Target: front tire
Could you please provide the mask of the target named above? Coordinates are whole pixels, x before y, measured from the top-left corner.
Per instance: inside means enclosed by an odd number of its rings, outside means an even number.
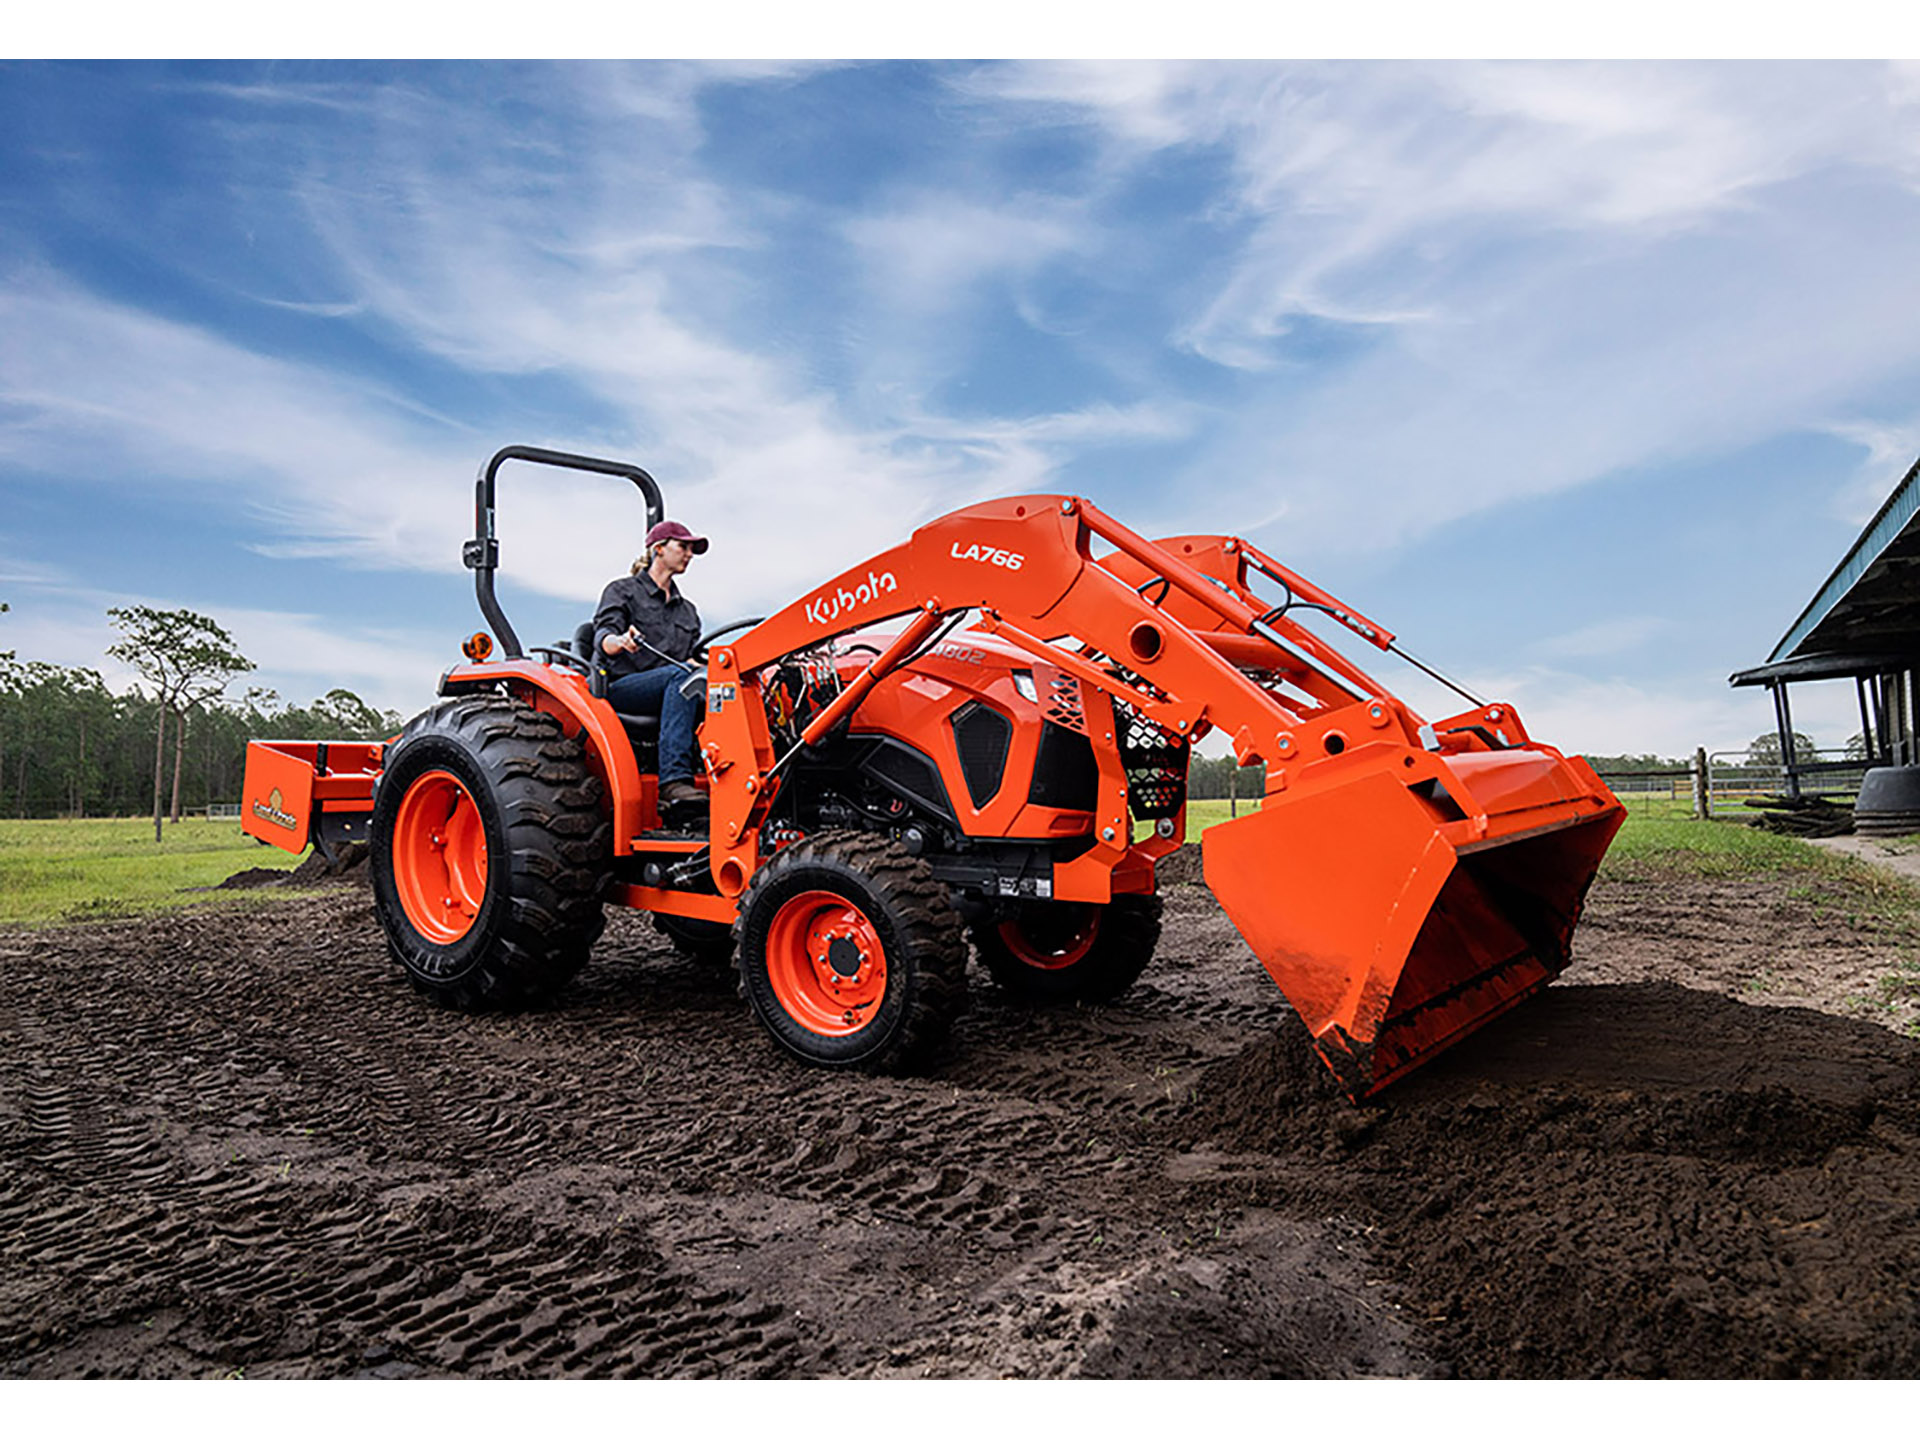
[[[518,1007],[556,991],[581,969],[605,923],[601,903],[611,843],[600,783],[588,770],[581,741],[568,738],[555,718],[501,696],[468,696],[442,703],[411,721],[391,747],[378,787],[370,831],[374,904],[391,952],[415,988],[448,1008],[470,1011]]]
[[[1136,981],[1155,951],[1160,936],[1163,901],[1156,895],[1117,895],[1108,905],[1031,901],[999,919],[973,926],[971,936],[985,966],[1000,988],[1027,1002],[1114,1001]]]
[[[812,1064],[900,1074],[938,1049],[964,1005],[967,952],[962,922],[925,863],[885,836],[841,831],[811,836],[784,849],[761,869],[744,895],[735,929],[741,989],[756,1019],[783,1048]]]

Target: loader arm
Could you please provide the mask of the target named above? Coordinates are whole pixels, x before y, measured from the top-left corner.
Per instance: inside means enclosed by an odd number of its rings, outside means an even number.
[[[755,836],[780,786],[772,732],[759,699],[757,678],[768,666],[845,634],[913,614],[923,636],[930,620],[976,611],[981,625],[1133,709],[1169,733],[1191,741],[1216,726],[1228,731],[1244,764],[1276,754],[1277,739],[1306,716],[1257,684],[1197,633],[1092,558],[1095,538],[1148,559],[1200,613],[1269,647],[1275,660],[1319,673],[1279,642],[1258,638],[1259,614],[1250,604],[1078,498],[1042,495],[992,501],[954,513],[921,528],[905,543],[854,566],[774,615],[709,660],[709,714],[701,734],[711,779],[714,880],[724,894],[737,894],[756,868]],[[1108,803],[1096,818],[1096,856],[1081,869],[1110,873],[1131,848],[1125,806]],[[866,672],[873,679],[911,657],[911,648],[893,647]],[[1399,712],[1382,701],[1376,724],[1391,727]]]
[[[1041,495],[995,501],[953,513],[917,531],[906,543],[855,566],[764,621],[730,648],[730,673],[748,677],[774,662],[842,635],[915,613],[981,612],[983,628],[1005,636],[1191,738],[1210,727],[1227,730],[1243,765],[1269,758],[1282,725],[1293,725],[1333,708],[1386,698],[1374,681],[1296,624],[1280,631],[1265,623],[1255,601],[1125,527],[1084,499]],[[1214,642],[1220,632],[1242,639],[1265,664],[1298,675],[1313,689],[1304,700],[1289,700],[1254,683]],[[1163,593],[1150,599],[1129,579],[1127,564],[1162,581]],[[1113,543],[1120,555],[1096,563],[1090,549],[1094,537]],[[1081,650],[1107,657],[1104,666],[1075,659]],[[1181,598],[1178,606],[1162,602],[1170,589]]]

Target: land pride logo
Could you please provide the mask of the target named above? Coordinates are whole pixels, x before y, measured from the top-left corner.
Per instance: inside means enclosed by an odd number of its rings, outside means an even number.
[[[265,802],[255,800],[252,808],[256,816],[276,825],[292,830],[298,828],[298,820],[283,810],[283,796],[281,790],[275,787]]]

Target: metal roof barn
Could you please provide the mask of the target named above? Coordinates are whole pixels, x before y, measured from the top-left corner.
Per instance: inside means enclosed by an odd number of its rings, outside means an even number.
[[[1859,770],[1861,761],[1802,762],[1794,751],[1790,696],[1792,684],[1846,678],[1855,680],[1868,766],[1920,765],[1915,729],[1917,668],[1920,664],[1920,460],[1916,462],[1775,647],[1764,664],[1731,675],[1732,686],[1765,686],[1773,696],[1788,797],[1799,798],[1803,777],[1836,770]]]

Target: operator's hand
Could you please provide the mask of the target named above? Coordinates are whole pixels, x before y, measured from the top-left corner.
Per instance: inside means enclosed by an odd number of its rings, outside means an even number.
[[[640,648],[639,634],[636,626],[630,626],[625,634],[609,634],[603,643],[603,649],[609,654],[632,653]]]

